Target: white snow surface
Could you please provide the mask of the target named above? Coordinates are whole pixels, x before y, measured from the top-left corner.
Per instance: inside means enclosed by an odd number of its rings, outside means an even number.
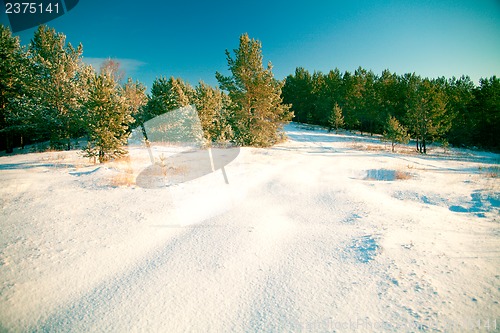
[[[220,170],[183,183],[151,189],[138,187],[133,180],[144,165],[136,156],[147,154],[144,147],[131,148],[131,158],[100,165],[90,163],[75,151],[20,154],[0,157],[0,331],[117,332],[312,332],[493,331],[500,330],[500,213],[499,154],[454,149],[446,153],[434,147],[427,156],[410,153],[412,146],[400,147],[396,154],[375,137],[347,133],[328,133],[322,128],[292,124],[286,126],[288,141],[266,149],[242,148],[238,156],[224,168],[230,184],[226,184]],[[156,154],[165,147],[152,147]]]

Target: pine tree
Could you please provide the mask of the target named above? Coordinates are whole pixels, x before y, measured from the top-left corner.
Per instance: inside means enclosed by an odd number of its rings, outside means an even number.
[[[310,124],[323,125],[328,125],[328,120],[331,110],[331,103],[330,101],[331,97],[327,94],[325,78],[322,72],[315,71],[312,76],[312,88],[313,102],[309,109],[309,111],[311,114]]]
[[[209,142],[225,142],[231,139],[230,115],[227,111],[228,104],[227,103],[228,98],[222,91],[217,88],[213,88],[201,81],[195,89],[195,95],[194,102],[204,133],[205,139]]]
[[[445,92],[438,82],[427,79],[422,80],[418,77],[409,75],[409,86],[407,102],[408,109],[407,114],[407,121],[411,130],[417,139],[417,150],[421,153],[427,153],[427,144],[435,140],[443,138],[451,126],[452,115],[447,112],[446,105],[447,101]]]
[[[84,156],[91,158],[98,159],[101,164],[111,158],[121,156],[128,152],[122,148],[127,143],[128,131],[128,127],[134,120],[131,115],[131,111],[120,88],[114,78],[105,74],[96,75],[89,81],[89,93],[88,98],[84,104],[85,114],[89,141],[87,148],[84,149]]]
[[[305,69],[301,67],[297,67],[294,74],[286,77],[282,91],[283,103],[291,105],[291,109],[294,115],[294,120],[303,123],[307,122],[307,115],[314,106],[314,102],[312,78],[309,72]]]
[[[405,127],[399,123],[399,122],[394,116],[390,116],[387,121],[385,130],[383,136],[385,140],[391,142],[391,151],[394,152],[396,144],[405,144],[409,142],[410,137]]]
[[[405,110],[403,106],[402,108],[400,83],[396,74],[392,73],[388,70],[384,70],[376,82],[375,87],[377,98],[379,102],[378,107],[378,117],[382,122],[383,126],[385,126],[384,120],[385,122],[390,114],[400,119],[404,118]],[[384,128],[383,128],[376,128],[379,130]]]
[[[142,109],[146,105],[147,101],[146,88],[143,84],[138,81],[134,81],[129,77],[127,81],[123,88],[123,94],[125,98],[125,102],[129,113],[134,117],[134,119],[140,123],[142,123],[144,115]]]
[[[217,72],[216,77],[219,82],[221,89],[228,91],[232,103],[231,107],[234,113],[235,118],[233,126],[235,136],[238,143],[243,145],[260,146],[270,146],[284,138],[283,125],[292,119],[293,113],[289,112],[290,106],[282,104],[281,91],[284,83],[274,80],[271,63],[264,70],[262,62],[261,42],[249,38],[248,34],[243,34],[240,38],[239,48],[234,50],[235,58],[232,58],[230,52],[226,50],[227,62],[232,75],[227,77]]]
[[[179,78],[170,77],[168,80],[164,77],[156,78],[153,83],[151,91],[151,97],[147,104],[147,110],[150,117],[151,118],[169,111],[190,105],[192,102],[195,94],[194,90],[190,85],[185,83]]]
[[[345,124],[348,129],[359,129],[361,124],[359,114],[359,103],[361,96],[361,91],[362,85],[358,82],[358,78],[352,74],[347,70],[343,75],[343,79],[341,88],[343,100],[342,107],[344,118]]]
[[[31,112],[31,108],[26,107],[27,97],[29,93],[26,84],[27,73],[26,72],[27,65],[26,52],[20,47],[19,37],[13,37],[9,28],[0,25],[0,125],[0,137],[5,145],[6,153],[13,153],[14,138],[19,136],[23,137],[31,128],[33,121]]]
[[[86,88],[81,74],[85,67],[81,59],[83,48],[81,44],[75,49],[70,43],[66,44],[66,36],[46,26],[40,26],[35,32],[33,39],[29,46],[29,56],[32,64],[33,78],[30,85],[35,93],[34,100],[46,129],[50,136],[51,143],[55,148],[64,144],[68,150],[71,146],[70,139],[81,131],[79,119],[80,115],[82,97],[85,93]]]
[[[479,145],[496,149],[500,149],[500,140],[498,139],[500,130],[500,78],[493,76],[493,77],[480,79],[479,86],[474,92],[475,98],[474,108],[477,110],[474,115],[478,136],[474,139]]]
[[[343,116],[341,107],[336,102],[330,113],[329,119],[328,120],[329,132],[334,128],[337,133],[338,129],[344,125],[344,118]]]
[[[474,116],[474,110],[473,105],[474,101],[474,91],[475,87],[470,78],[466,76],[463,76],[458,79],[454,78],[450,79],[447,85],[447,95],[448,101],[447,108],[454,118],[450,131],[447,135],[446,140],[453,144],[462,145],[473,145],[474,137],[478,135],[477,122]]]

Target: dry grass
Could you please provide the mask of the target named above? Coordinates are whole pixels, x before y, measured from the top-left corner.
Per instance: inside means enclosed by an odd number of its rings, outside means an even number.
[[[496,172],[489,172],[484,175],[488,178],[499,178],[499,174]]]
[[[396,169],[395,175],[395,179],[398,180],[407,180],[412,178],[411,174],[408,173],[403,171],[397,170]]]
[[[350,144],[350,148],[357,150],[361,150],[365,149],[365,146],[362,144],[355,141],[354,141]]]
[[[177,167],[169,167],[167,172],[173,175],[186,175],[189,169],[187,165],[181,165]]]
[[[113,161],[109,162],[109,165],[116,169],[118,173],[110,179],[110,185],[117,187],[125,186],[129,187],[136,184],[135,180],[136,180],[133,170],[131,166],[131,160],[129,155],[125,155],[120,157],[115,158]]]
[[[500,167],[498,166],[492,166],[484,168],[480,167],[479,166],[479,170],[482,171],[484,170],[485,171],[484,176],[488,178],[499,178],[500,174]]]
[[[367,145],[364,149],[364,150],[371,151],[384,151],[386,150],[385,146],[381,145]]]
[[[121,173],[111,178],[110,181],[111,186],[118,187],[126,186],[129,187],[135,185],[135,178],[133,174],[131,173],[125,172],[127,173]]]

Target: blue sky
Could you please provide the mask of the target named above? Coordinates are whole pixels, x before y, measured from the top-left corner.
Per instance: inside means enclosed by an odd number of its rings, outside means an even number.
[[[469,75],[476,84],[480,77],[500,76],[500,0],[448,1],[355,1],[285,1],[259,0],[246,2],[230,1],[149,1],[109,0],[105,1],[81,0],[72,11],[47,24],[59,32],[63,32],[72,44],[83,43],[84,56],[89,63],[98,64],[100,60],[110,57],[118,60],[126,71],[126,75],[143,82],[150,88],[156,76],[179,76],[194,85],[200,80],[216,86],[215,71],[228,73],[224,50],[237,48],[239,35],[246,32],[263,43],[264,60],[273,62],[275,78],[282,79],[300,66],[312,71],[317,70],[325,72],[336,67],[343,71],[353,71],[359,66],[380,74],[384,68],[402,74],[410,71],[428,77]],[[24,45],[32,38],[34,28],[17,34]],[[1,23],[8,22],[2,11]]]

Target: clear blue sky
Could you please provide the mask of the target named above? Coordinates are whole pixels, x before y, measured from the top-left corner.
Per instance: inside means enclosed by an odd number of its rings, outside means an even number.
[[[386,68],[399,74],[410,72],[429,77],[469,75],[476,84],[480,77],[500,76],[500,0],[402,1],[348,1],[271,1],[178,1],[82,0],[72,11],[47,24],[59,32],[63,32],[72,44],[83,43],[84,57],[94,64],[105,58],[111,57],[121,62],[127,75],[142,81],[150,88],[155,76],[179,76],[194,85],[200,80],[216,86],[215,71],[228,73],[224,50],[237,48],[239,35],[246,33],[262,42],[265,61],[273,62],[275,78],[282,79],[300,66],[312,71],[317,70],[325,72],[336,67],[343,71],[353,71],[360,66],[379,74]],[[34,28],[17,34],[24,45],[32,38]],[[8,22],[2,11],[1,22]]]

